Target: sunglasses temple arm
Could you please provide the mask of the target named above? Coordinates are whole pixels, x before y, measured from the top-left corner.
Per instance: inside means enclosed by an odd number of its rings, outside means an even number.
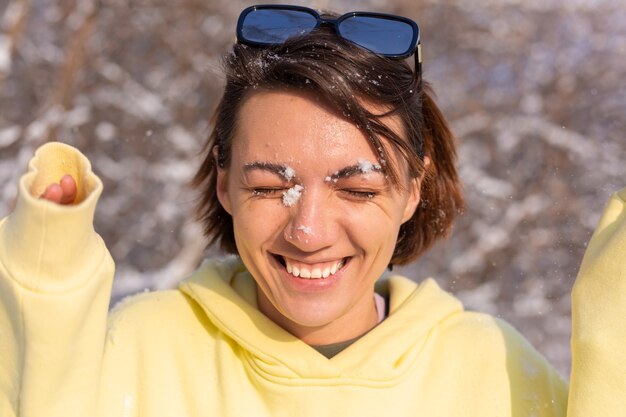
[[[416,52],[414,55],[415,63],[415,74],[417,78],[418,76],[421,84],[422,74],[422,65],[421,60],[419,56],[419,53]]]

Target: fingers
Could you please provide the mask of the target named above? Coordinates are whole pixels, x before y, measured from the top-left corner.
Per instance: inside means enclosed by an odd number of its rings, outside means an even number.
[[[50,184],[46,189],[42,195],[41,198],[60,204],[63,197],[63,190],[59,184]]]
[[[61,201],[61,204],[72,204],[76,198],[77,192],[77,186],[75,181],[71,175],[64,175],[60,181],[60,186],[62,190],[63,194]]]
[[[75,200],[77,195],[77,187],[76,182],[71,175],[64,175],[61,179],[59,183],[50,184],[43,193],[40,198],[59,204],[66,205],[72,204]]]

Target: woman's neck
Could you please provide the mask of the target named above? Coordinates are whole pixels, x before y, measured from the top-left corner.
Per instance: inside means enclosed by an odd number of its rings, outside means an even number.
[[[319,326],[306,326],[296,322],[281,314],[267,298],[263,296],[261,291],[258,292],[258,302],[259,310],[277,324],[307,344],[316,346],[333,344],[342,342],[356,338],[366,333],[376,326],[379,322],[379,315],[373,294],[368,296],[369,302],[365,303],[360,303],[359,307],[356,306],[334,320]]]

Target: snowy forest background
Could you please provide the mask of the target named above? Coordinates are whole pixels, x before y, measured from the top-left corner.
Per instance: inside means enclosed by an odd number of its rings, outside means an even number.
[[[465,186],[468,210],[457,224],[453,236],[417,262],[398,271],[418,280],[431,276],[462,299],[469,308],[503,317],[519,329],[566,377],[569,372],[570,292],[585,246],[609,194],[625,185],[626,127],[626,2],[619,0],[348,0],[340,1],[296,1],[292,3],[345,12],[353,10],[375,10],[411,16],[421,25],[425,77],[433,83],[440,103],[460,140],[460,174]],[[133,292],[172,287],[205,257],[219,255],[214,249],[205,250],[201,232],[190,215],[195,197],[186,186],[197,164],[197,154],[210,129],[208,122],[223,83],[219,60],[234,39],[234,23],[241,9],[255,2],[215,0],[0,0],[0,217],[9,213],[16,199],[17,183],[36,147],[49,140],[68,142],[83,150],[106,185],[98,210],[96,228],[107,243],[118,265],[113,301]]]

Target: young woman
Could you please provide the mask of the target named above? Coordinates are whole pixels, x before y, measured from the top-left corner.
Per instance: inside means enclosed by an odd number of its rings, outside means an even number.
[[[379,280],[392,265],[410,262],[446,233],[463,204],[454,164],[454,140],[421,75],[419,31],[415,23],[402,17],[367,13],[321,17],[313,10],[292,6],[260,6],[244,10],[238,24],[238,41],[226,59],[226,86],[195,182],[201,193],[199,210],[208,238],[236,256],[231,259],[207,262],[176,290],[142,294],[123,303],[106,317],[114,263],[91,224],[101,185],[84,156],[67,145],[53,142],[40,148],[20,182],[20,197],[15,211],[0,223],[0,415],[5,416],[273,416],[277,415],[414,416],[562,416],[619,415],[626,381],[622,348],[626,336],[625,267],[621,259],[626,248],[626,190],[614,197],[591,244],[574,295],[574,361],[568,400],[568,385],[514,329],[496,318],[464,310],[459,302],[428,279],[419,284],[398,275]],[[403,59],[415,55],[413,70]]]

